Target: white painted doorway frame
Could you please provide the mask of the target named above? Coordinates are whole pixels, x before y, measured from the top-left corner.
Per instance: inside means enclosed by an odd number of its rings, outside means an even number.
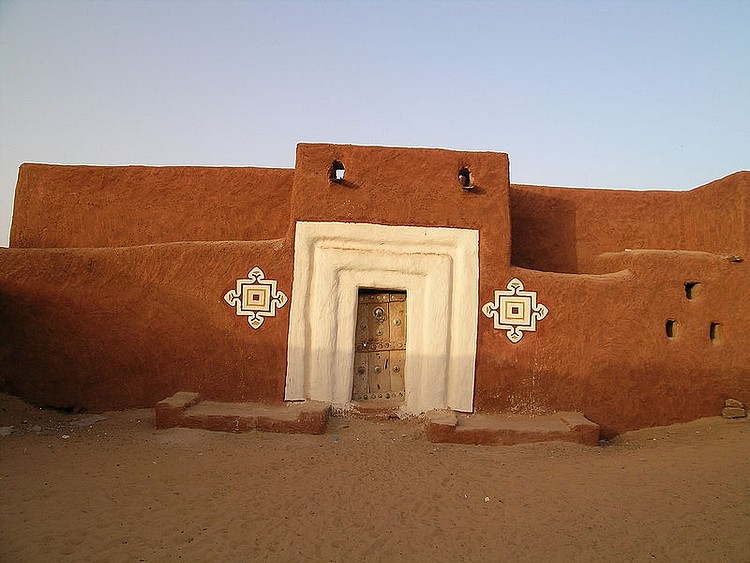
[[[418,414],[434,409],[450,409],[466,412],[473,411],[474,382],[477,332],[479,263],[478,256],[479,233],[475,230],[448,228],[393,226],[357,223],[317,222],[298,222],[296,226],[294,268],[289,329],[285,399],[291,401],[308,399],[322,401],[346,408],[351,402],[358,289],[362,287],[382,289],[406,290],[408,313],[405,369],[405,400],[402,410],[407,414]]]

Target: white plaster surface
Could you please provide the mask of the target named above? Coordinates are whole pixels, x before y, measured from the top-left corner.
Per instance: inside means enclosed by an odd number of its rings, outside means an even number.
[[[472,412],[477,330],[478,293],[478,231],[465,229],[393,226],[348,223],[298,222],[296,227],[295,250],[285,400],[320,400],[345,408],[351,401],[357,297],[359,287],[406,290],[408,312],[405,375],[405,413],[412,414],[446,408],[467,412]]]

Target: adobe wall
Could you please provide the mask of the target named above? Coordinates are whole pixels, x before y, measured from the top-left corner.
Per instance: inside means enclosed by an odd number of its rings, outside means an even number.
[[[9,246],[21,248],[117,247],[191,240],[263,240],[283,237],[287,229],[293,170],[240,167],[235,168],[217,167],[77,166],[36,164],[23,164],[19,172]]]
[[[598,255],[605,252],[620,252],[626,249],[669,249],[702,251],[720,254],[748,254],[750,207],[747,200],[750,189],[750,172],[739,172],[687,192],[644,191],[625,191],[543,187],[515,184],[511,186],[510,197],[512,224],[512,261],[517,266],[564,273],[596,272],[595,262]]]
[[[462,152],[439,149],[412,149],[343,145],[299,144],[297,150],[291,221],[337,221],[420,226],[434,226],[479,229],[494,245],[509,249],[508,214],[509,163],[506,153]],[[339,161],[345,168],[344,183],[330,182],[330,168],[333,161]],[[463,168],[469,169],[474,189],[462,190],[457,173]]]
[[[687,192],[642,192],[511,185],[510,196],[512,231],[512,260],[515,272],[551,311],[528,342],[525,337],[510,355],[494,354],[490,369],[481,369],[483,383],[477,382],[477,407],[492,410],[529,410],[574,409],[601,423],[605,437],[639,427],[668,424],[718,414],[726,397],[750,402],[750,349],[748,345],[750,317],[742,304],[748,301],[750,237],[750,172],[739,172]],[[503,346],[501,335],[485,332],[491,347]],[[694,297],[688,300],[684,284],[698,282]],[[666,322],[675,321],[672,338],[666,335]],[[715,339],[710,339],[711,323],[717,324]],[[731,262],[729,256],[743,257],[743,261]]]
[[[631,429],[717,415],[729,396],[750,404],[750,354],[748,347],[750,317],[739,303],[746,301],[750,278],[747,262],[734,263],[712,254],[668,251],[636,251],[607,256],[609,275],[574,275],[515,269],[510,273],[523,280],[527,288],[538,292],[538,298],[549,310],[549,315],[517,344],[510,344],[502,330],[494,331],[485,319],[480,319],[479,348],[483,351],[477,363],[476,405],[477,410],[528,412],[547,412],[557,410],[578,410],[601,425],[605,437]],[[684,283],[698,281],[692,300],[687,298]],[[666,336],[666,320],[675,320],[673,337]],[[714,340],[710,336],[711,323],[719,323]]]
[[[515,276],[550,310],[547,317],[515,344],[479,312],[474,405],[478,411],[544,412],[576,409],[601,425],[608,436],[630,429],[717,414],[727,396],[750,404],[750,318],[746,308],[750,274],[749,173],[738,173],[686,193],[561,189],[509,184],[507,154],[305,144],[298,146],[296,170],[181,168],[24,166],[21,171],[12,234],[15,248],[0,250],[0,387],[39,404],[95,410],[149,406],[179,390],[192,390],[216,400],[280,402],[284,397],[290,305],[283,306],[256,331],[224,301],[224,295],[256,265],[291,299],[293,280],[294,224],[298,221],[334,221],[479,229],[479,307],[490,301]],[[475,190],[462,190],[456,174],[463,166],[470,169]],[[345,182],[331,182],[330,167],[335,160],[345,165]],[[171,242],[202,239],[274,238],[264,242]],[[691,300],[686,297],[685,282],[700,282]],[[675,320],[673,336],[666,335],[665,321]],[[730,253],[745,256],[744,263],[724,259]],[[718,323],[715,339],[710,339],[710,323]]]
[[[291,249],[282,239],[258,243],[244,242],[181,243],[110,249],[3,249],[0,254],[0,388],[38,404],[59,407],[83,407],[93,411],[151,406],[178,390],[190,389],[220,400],[280,402],[283,396],[289,306],[278,309],[274,319],[266,321],[261,330],[254,330],[222,298],[254,266],[261,265],[268,279],[276,279],[283,292],[291,286]]]

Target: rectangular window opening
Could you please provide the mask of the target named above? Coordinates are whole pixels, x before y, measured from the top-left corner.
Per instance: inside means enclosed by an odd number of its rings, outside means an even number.
[[[701,285],[700,282],[694,281],[689,281],[684,283],[685,296],[688,300],[692,300],[694,298],[699,294]]]

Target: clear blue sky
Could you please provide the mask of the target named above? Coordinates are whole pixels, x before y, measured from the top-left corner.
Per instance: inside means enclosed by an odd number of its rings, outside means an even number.
[[[18,165],[23,162],[106,164],[188,164],[293,167],[296,142],[327,142],[502,151],[510,154],[512,181],[521,183],[648,189],[687,189],[750,166],[750,0],[676,1],[392,1],[0,0],[0,244],[6,244]]]

